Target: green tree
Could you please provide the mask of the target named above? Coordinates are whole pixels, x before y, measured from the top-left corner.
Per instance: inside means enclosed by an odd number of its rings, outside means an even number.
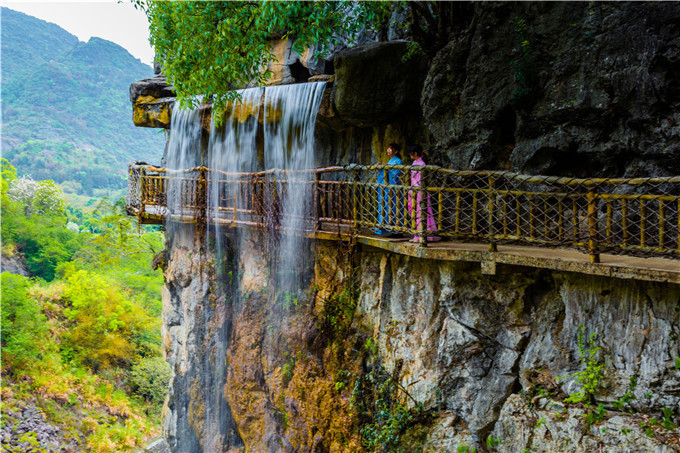
[[[0,158],[0,175],[2,187],[1,191],[3,198],[6,193],[11,182],[17,179],[17,172],[14,166],[5,158]],[[4,197],[3,202],[4,204]]]
[[[3,368],[12,368],[15,373],[26,370],[40,361],[45,353],[50,349],[50,342],[45,340],[48,332],[48,324],[39,304],[28,295],[29,280],[22,276],[4,272],[0,275],[2,294],[2,308],[1,315],[2,327],[1,336]]]
[[[31,202],[32,206],[32,211],[39,214],[45,214],[55,216],[63,216],[66,204],[63,192],[53,181],[49,180],[37,182],[38,186],[36,192]]]
[[[269,76],[263,70],[273,59],[269,39],[294,37],[297,50],[314,47],[321,55],[344,38],[355,36],[362,29],[373,32],[381,39],[386,39],[391,14],[396,9],[401,10],[403,21],[396,25],[413,41],[411,52],[422,52],[430,59],[472,18],[472,2],[411,1],[395,2],[373,1],[272,1],[252,2],[230,1],[188,1],[176,2],[141,0],[131,0],[139,7],[144,9],[149,19],[151,40],[164,73],[175,88],[181,105],[194,106],[199,99],[210,97],[218,112],[235,96],[232,90],[254,83],[262,86]]]
[[[66,228],[66,218],[60,215],[56,216],[51,213],[45,214],[34,214],[30,218],[25,215],[25,203],[3,199],[3,207],[1,228],[3,243],[14,243],[18,251],[24,255],[27,267],[32,275],[50,281],[54,279],[56,270],[59,265],[70,260],[77,250],[81,248],[84,237]]]
[[[62,190],[52,180],[36,181],[29,177],[23,177],[14,179],[8,184],[7,195],[10,200],[20,203],[23,207],[24,213],[28,216],[34,213],[55,216],[60,216],[64,214],[66,203]]]
[[[105,276],[120,283],[125,289],[131,291],[149,313],[156,315],[160,313],[161,307],[160,294],[162,283],[162,274],[160,269],[153,269],[151,264],[155,256],[162,251],[164,242],[163,235],[156,227],[148,226],[141,228],[128,216],[122,214],[124,207],[124,198],[112,204],[108,199],[104,199],[97,206],[91,217],[82,222],[88,229],[97,234],[87,235],[87,241],[74,257],[73,264],[76,268],[89,270]]]
[[[135,392],[146,399],[158,405],[163,403],[167,393],[169,381],[171,377],[171,372],[169,364],[161,357],[157,356],[142,359],[136,364],[132,366],[129,375],[129,380]]]
[[[65,355],[94,370],[129,366],[138,356],[152,353],[145,341],[149,331],[156,328],[156,324],[139,304],[127,294],[113,281],[89,271],[83,270],[72,271],[65,278],[66,285],[62,295],[69,305],[64,313],[72,323],[63,340]]]
[[[389,2],[314,1],[212,2],[195,1],[175,2],[136,0],[136,4],[144,8],[149,19],[151,39],[165,74],[172,83],[182,104],[194,106],[199,96],[211,97],[218,110],[234,97],[233,89],[255,83],[261,86],[270,75],[262,70],[274,59],[269,39],[295,37],[297,49],[316,47],[321,53],[338,42],[340,36],[352,36],[363,28],[385,32],[393,4]]]

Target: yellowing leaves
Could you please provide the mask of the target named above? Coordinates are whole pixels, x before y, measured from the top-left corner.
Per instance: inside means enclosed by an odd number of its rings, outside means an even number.
[[[66,316],[72,323],[71,327],[64,337],[64,345],[72,350],[76,360],[95,370],[127,365],[134,360],[139,352],[136,347],[137,339],[143,337],[146,331],[154,325],[153,320],[144,314],[143,308],[120,289],[115,283],[95,273],[84,270],[70,271],[65,280],[66,285],[61,295],[65,305],[69,307],[65,311]]]

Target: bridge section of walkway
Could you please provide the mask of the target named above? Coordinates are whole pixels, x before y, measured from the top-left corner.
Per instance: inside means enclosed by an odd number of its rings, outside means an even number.
[[[583,179],[522,175],[506,172],[478,171],[459,171],[430,166],[421,167],[380,165],[335,167],[293,172],[274,170],[251,173],[232,173],[213,171],[205,167],[176,171],[150,166],[131,165],[127,203],[128,213],[136,215],[141,223],[190,222],[252,228],[284,228],[286,216],[300,216],[298,233],[321,239],[346,240],[351,237],[362,244],[416,257],[481,263],[483,272],[494,274],[497,266],[525,266],[624,278],[680,283],[680,177],[617,179]],[[392,238],[370,234],[375,229],[391,232]],[[298,203],[293,210],[288,199]],[[415,235],[417,244],[408,240]]]

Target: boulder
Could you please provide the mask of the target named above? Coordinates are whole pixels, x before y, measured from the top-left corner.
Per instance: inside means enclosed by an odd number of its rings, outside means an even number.
[[[168,84],[165,76],[159,75],[154,77],[140,80],[133,82],[130,86],[130,99],[133,105],[133,121],[135,125],[139,127],[162,128],[169,129],[170,125],[172,109],[176,95],[172,86]]]
[[[420,57],[414,56],[407,61],[402,60],[408,51],[408,41],[394,41],[369,43],[342,51],[335,57],[334,64],[336,75],[333,91],[333,104],[343,121],[350,125],[367,126],[383,125],[418,113],[420,94],[425,71],[425,61]]]
[[[133,82],[130,86],[130,100],[134,103],[141,97],[152,97],[158,99],[170,97],[175,97],[174,87],[168,84],[166,77],[162,75],[159,75],[154,77],[140,80]]]

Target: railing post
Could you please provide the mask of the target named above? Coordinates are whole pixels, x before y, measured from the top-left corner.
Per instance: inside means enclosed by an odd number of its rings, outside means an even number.
[[[596,194],[592,186],[588,188],[587,199],[588,204],[587,209],[589,239],[588,240],[588,250],[590,257],[592,263],[600,263],[600,256],[597,250],[597,201]]]
[[[427,188],[425,174],[425,166],[420,170],[420,185],[419,190],[421,197],[419,205],[420,211],[418,226],[420,240],[418,244],[422,247],[427,246],[427,238],[426,234],[428,209],[427,208]]]
[[[313,196],[313,214],[314,230],[316,231],[320,230],[319,211],[319,198],[320,183],[319,185],[320,177],[320,173],[316,171],[314,173]]]
[[[199,180],[197,197],[199,213],[199,219],[207,219],[207,195],[206,172],[206,167],[201,166],[199,170]]]
[[[236,176],[231,189],[232,193],[231,200],[232,198],[232,221],[235,226],[237,221],[237,216],[238,196],[241,189],[241,176]]]
[[[139,179],[139,197],[140,209],[145,205],[146,199],[146,190],[147,192],[146,185],[146,170],[142,167],[137,175]]]
[[[493,176],[489,176],[488,181],[488,185],[489,189],[488,194],[488,222],[489,240],[490,238],[489,247],[489,252],[497,252],[497,245],[495,241],[494,229],[495,191],[495,186],[496,178]]]
[[[139,207],[137,213],[138,222],[138,226],[142,224],[143,216],[146,207],[144,193],[145,193],[144,186],[146,183],[146,179],[145,177],[146,171],[144,168],[140,168],[138,172],[136,172],[136,177],[139,178],[139,188],[138,199]]]

